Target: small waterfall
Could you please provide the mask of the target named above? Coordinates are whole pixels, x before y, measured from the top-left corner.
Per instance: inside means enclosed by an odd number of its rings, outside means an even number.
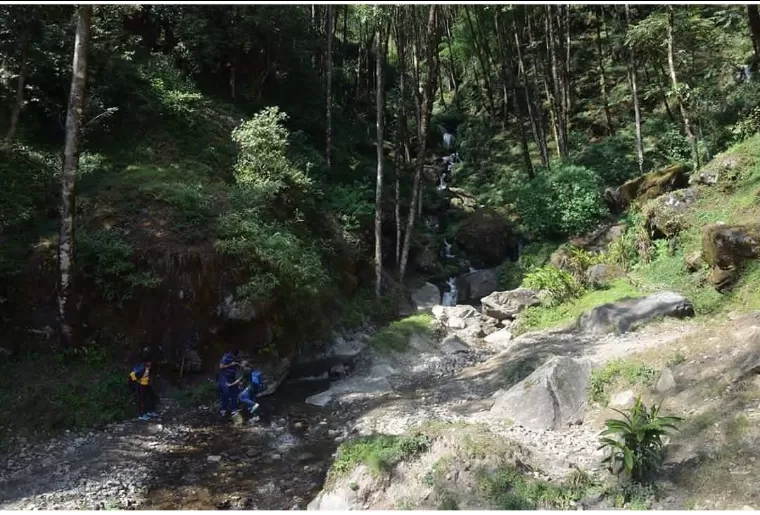
[[[467,265],[469,272],[470,273],[479,271],[479,269],[475,268],[472,266],[470,261],[469,260],[465,260],[465,264]]]
[[[453,134],[447,131],[445,131],[443,135],[443,142],[444,148],[448,150],[453,148],[454,143],[455,139]]]
[[[444,256],[447,258],[453,258],[456,256],[452,253],[451,248],[452,250],[452,244],[450,243],[445,239],[444,240],[444,248],[445,248],[444,252]]]
[[[446,182],[446,174],[441,174],[437,188],[440,191],[445,190],[449,187],[448,186]]]
[[[449,287],[449,291],[443,293],[441,305],[445,306],[456,306],[458,294],[456,284],[456,277],[450,277],[447,282],[447,284]]]

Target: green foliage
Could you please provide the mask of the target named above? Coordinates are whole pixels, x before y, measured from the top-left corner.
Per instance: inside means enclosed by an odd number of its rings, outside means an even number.
[[[564,302],[572,298],[576,298],[580,296],[584,293],[584,287],[569,273],[550,265],[539,268],[535,268],[527,273],[524,278],[523,283],[524,287],[540,290],[545,290],[548,294],[548,298],[543,302],[550,306],[555,306]]]
[[[495,508],[502,510],[568,510],[585,497],[592,484],[588,477],[580,473],[573,475],[570,480],[563,484],[554,484],[544,481],[526,477],[514,467],[508,466],[502,468],[490,475],[485,475],[481,478],[480,485],[481,490],[490,501],[494,503]]]
[[[670,431],[678,431],[677,424],[682,418],[660,416],[660,406],[653,404],[651,408],[647,408],[638,396],[634,405],[627,413],[615,409],[623,418],[605,420],[606,429],[600,434],[600,449],[609,449],[610,455],[603,460],[615,474],[625,473],[633,483],[647,483],[661,470],[663,445],[662,437],[668,435]]]
[[[350,473],[360,464],[367,465],[374,474],[381,474],[388,471],[399,462],[413,460],[421,454],[427,451],[431,443],[429,438],[422,434],[406,435],[400,436],[379,434],[363,437],[345,442],[338,448],[338,454],[330,472],[331,478],[337,478]]]
[[[76,235],[77,265],[83,276],[93,281],[105,300],[115,301],[120,305],[125,301],[131,299],[138,288],[155,288],[161,283],[161,279],[155,276],[151,271],[141,270],[135,262],[133,246],[114,232],[102,230],[91,232],[81,232]]]
[[[547,238],[579,234],[592,229],[607,213],[602,197],[603,183],[596,173],[584,167],[572,165],[564,165],[538,174],[534,180],[524,183],[517,198],[517,208],[523,225],[528,233],[536,237]]]
[[[434,319],[432,315],[424,314],[416,314],[394,322],[374,335],[370,343],[372,347],[383,352],[396,351],[402,352],[407,349],[409,339],[413,334],[430,335],[432,331],[431,325]]]
[[[657,371],[653,368],[645,364],[632,362],[619,359],[608,362],[603,368],[592,371],[589,388],[589,396],[591,401],[605,406],[609,401],[610,391],[612,387],[622,384],[626,386],[635,386],[644,387],[651,386],[654,382],[657,376]]]
[[[612,187],[617,186],[633,178],[639,174],[638,167],[635,157],[631,150],[635,145],[635,139],[628,132],[620,132],[612,136],[608,137],[597,143],[585,144],[577,155],[573,157],[573,162],[578,165],[592,170],[601,178],[604,185]]]
[[[211,381],[205,381],[188,389],[181,391],[178,397],[178,400],[181,406],[187,408],[193,408],[203,406],[211,406],[218,398],[218,388],[217,384]]]

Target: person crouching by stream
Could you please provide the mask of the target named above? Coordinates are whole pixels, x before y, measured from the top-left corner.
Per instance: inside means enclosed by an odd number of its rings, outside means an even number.
[[[219,385],[221,412],[223,417],[230,413],[230,414],[236,410],[239,389],[236,381],[240,364],[238,363],[239,349],[233,349],[231,352],[225,353],[220,361],[219,368]]]
[[[135,394],[139,410],[139,420],[147,421],[154,417],[159,417],[155,411],[156,403],[156,399],[154,391],[151,384],[151,367],[152,363],[150,359],[145,359],[133,368],[129,376],[130,385]]]
[[[253,423],[259,420],[259,417],[254,415],[259,406],[256,400],[257,395],[266,389],[261,372],[253,370],[245,364],[243,368],[243,372],[237,381],[244,388],[239,397],[239,401],[248,407],[248,411],[251,417],[249,422]]]

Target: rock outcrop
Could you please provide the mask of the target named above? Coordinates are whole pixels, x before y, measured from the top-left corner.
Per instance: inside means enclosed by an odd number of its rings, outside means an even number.
[[[425,311],[430,311],[435,306],[439,305],[441,301],[441,291],[437,286],[431,283],[425,283],[423,286],[412,293],[412,300],[418,310]]]
[[[495,292],[481,299],[482,309],[483,315],[500,320],[509,320],[513,319],[522,311],[526,308],[540,304],[540,292],[535,290],[524,288],[516,288],[518,289],[507,291]]]
[[[476,267],[496,267],[507,258],[512,237],[512,232],[505,217],[491,209],[480,208],[461,223],[454,236],[454,240],[459,248],[463,249],[465,253]]]
[[[595,287],[602,287],[607,285],[616,279],[627,277],[625,271],[617,265],[609,264],[596,264],[588,268],[585,273],[585,276],[587,283]]]
[[[642,297],[625,299],[596,307],[580,316],[578,322],[578,328],[582,331],[593,334],[624,333],[638,326],[646,323],[658,317],[673,317],[680,318],[694,316],[694,309],[692,303],[684,297],[676,293],[665,291]]]
[[[728,269],[740,265],[745,261],[760,256],[760,224],[744,225],[711,224],[705,227],[702,234],[703,254],[705,261],[711,266],[723,269]]]
[[[648,203],[645,209],[646,217],[646,225],[653,238],[672,238],[687,227],[687,223],[684,219],[683,215],[696,201],[698,197],[698,193],[696,188],[688,188],[667,193],[655,199]]]
[[[490,411],[491,416],[498,418],[509,419],[527,428],[537,430],[556,430],[569,425],[578,424],[583,421],[591,370],[591,362],[562,356],[552,358],[525,379],[502,394],[497,394],[496,399]]]
[[[606,203],[613,213],[621,213],[627,210],[633,201],[645,201],[653,199],[671,191],[677,190],[688,186],[687,167],[681,164],[675,164],[660,170],[654,171],[630,180],[615,189],[608,188],[604,195]]]
[[[457,289],[459,293],[459,301],[464,302],[477,301],[497,290],[499,283],[499,268],[492,268],[475,271],[468,273],[460,277],[457,282]]]

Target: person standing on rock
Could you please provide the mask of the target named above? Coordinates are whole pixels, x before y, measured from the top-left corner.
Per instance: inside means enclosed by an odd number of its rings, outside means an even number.
[[[219,365],[219,384],[221,411],[221,415],[224,416],[235,411],[239,392],[239,389],[236,383],[236,378],[240,364],[238,363],[239,349],[233,349],[232,351],[224,354]]]
[[[129,376],[130,384],[135,392],[139,410],[139,419],[146,421],[159,415],[155,412],[156,400],[154,391],[151,384],[151,367],[152,363],[150,359],[146,359],[133,368]]]

